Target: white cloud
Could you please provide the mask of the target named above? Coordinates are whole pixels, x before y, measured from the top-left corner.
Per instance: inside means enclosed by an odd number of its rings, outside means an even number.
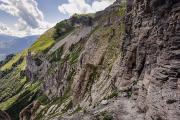
[[[9,27],[6,25],[0,23],[0,33],[4,34],[20,36],[31,35],[36,34],[40,34],[54,25],[55,24],[51,24],[46,21],[45,20],[42,12],[38,9],[38,5],[36,0],[0,0],[0,10],[1,10],[13,16],[16,16],[18,19],[17,23],[13,26],[15,27]],[[59,6],[58,8],[61,13],[67,14],[70,16],[74,14],[75,13],[83,14],[84,13],[93,13],[97,11],[103,10],[106,7],[113,3],[114,0],[92,0],[92,4],[88,4],[86,1],[88,0],[68,0],[68,3],[65,3]]]
[[[63,4],[58,7],[59,11],[64,14],[68,14],[70,16],[76,13],[80,14],[91,13],[92,13],[103,10],[104,9],[114,2],[114,0],[98,0],[97,2],[97,0],[93,2],[92,3],[91,5],[89,4],[84,0],[68,0],[68,3]]]
[[[23,30],[24,31],[17,31],[19,30],[15,27],[11,28],[6,25],[2,23],[0,23],[0,34],[10,35],[15,36],[22,36],[27,35],[27,32]],[[13,28],[14,28],[14,29],[13,30]]]
[[[38,9],[38,5],[36,1],[34,0],[0,0],[0,10],[1,10],[11,15],[18,17],[18,20],[13,29],[14,31],[18,31],[14,34],[19,34],[21,36],[25,35],[34,34],[34,33],[40,34],[52,26],[52,25],[44,20],[44,17],[42,12]],[[39,33],[38,32],[39,30]]]
[[[104,9],[110,5],[111,3],[112,5],[112,1],[96,1],[92,3],[92,8],[93,12],[100,11]]]
[[[7,33],[11,34],[11,29],[4,24],[2,23],[0,23],[0,34],[7,34]]]

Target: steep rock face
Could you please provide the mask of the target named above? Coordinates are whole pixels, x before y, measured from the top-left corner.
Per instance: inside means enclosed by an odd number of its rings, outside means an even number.
[[[43,78],[48,70],[49,66],[50,68],[50,64],[44,57],[40,56],[39,56],[35,58],[33,56],[30,51],[29,53],[28,51],[28,54],[26,58],[27,66],[26,65],[26,70],[25,72],[27,77],[30,81],[34,82],[34,81],[39,79],[39,80],[43,79]]]
[[[95,24],[99,24],[96,27],[96,28],[89,38],[87,40],[84,51],[82,52],[78,62],[78,70],[73,81],[72,87],[73,95],[73,100],[75,103],[79,103],[84,107],[92,106],[97,104],[98,103],[103,99],[108,96],[112,93],[113,89],[112,81],[109,78],[111,74],[111,71],[113,64],[117,58],[120,52],[118,49],[120,46],[121,36],[123,33],[123,26],[121,26],[121,23],[123,23],[123,17],[118,14],[120,6],[119,2],[115,2],[114,4],[102,11],[95,14]]]
[[[27,57],[27,65],[28,75],[31,81],[38,80],[42,81],[42,92],[50,98],[51,102],[46,105],[42,105],[35,111],[36,115],[32,119],[55,120],[59,119],[62,120],[102,120],[106,119],[123,120],[180,120],[180,107],[180,80],[179,75],[180,65],[179,61],[180,55],[179,47],[180,31],[179,25],[180,17],[180,4],[178,0],[129,0],[126,2],[117,0],[114,4],[104,10],[97,13],[93,17],[83,16],[75,16],[71,18],[74,29],[71,33],[51,47],[49,51],[41,57],[37,55],[34,59],[30,53]],[[23,111],[21,117],[32,117],[26,115]],[[33,108],[32,104],[27,107]],[[127,10],[126,15],[123,13]]]
[[[86,16],[80,16],[76,15],[70,18],[71,23],[77,26],[74,31],[58,42],[42,57],[34,57],[29,53],[27,57],[27,76],[33,81],[42,79],[43,83],[42,86],[42,90],[47,94],[49,98],[58,97],[62,97],[70,83],[67,80],[72,71],[77,74],[75,76],[71,76],[73,80],[71,88],[69,88],[73,95],[73,100],[76,104],[76,102],[84,101],[84,106],[97,103],[110,94],[112,90],[111,80],[108,79],[113,64],[117,58],[120,52],[118,49],[120,45],[119,40],[123,37],[118,35],[123,34],[123,26],[119,26],[123,23],[123,17],[118,15],[120,5],[118,1],[103,11],[96,13],[94,18]],[[62,60],[62,63],[58,63],[52,59],[53,55],[57,52],[55,56],[59,56],[59,60]],[[77,57],[76,62],[67,59],[75,59],[72,57]],[[77,54],[72,52],[77,50]],[[38,58],[40,62],[37,63],[38,60],[35,58]],[[98,81],[94,82],[95,78]],[[103,80],[106,79],[106,82]],[[104,82],[104,85],[101,83]],[[46,60],[49,59],[49,61]]]
[[[48,105],[41,105],[39,109],[35,112],[37,113],[36,119],[53,119],[61,117],[63,113],[72,114],[72,115],[80,110],[96,106],[98,104],[104,99],[110,95],[115,92],[113,84],[113,80],[109,79],[112,74],[114,74],[114,69],[113,64],[120,55],[120,51],[119,48],[122,44],[118,41],[121,41],[124,31],[124,27],[123,23],[124,17],[125,6],[119,4],[119,2],[116,2],[104,11],[95,14],[93,18],[81,15],[77,15],[71,18],[72,20],[75,19],[73,23],[75,23],[74,30],[50,48],[48,52],[43,55],[35,55],[29,53],[27,57],[27,65],[26,69],[28,78],[32,81],[36,81],[38,80],[42,82],[42,86],[41,89],[43,92],[51,101]],[[122,14],[119,15],[119,7],[122,8]],[[27,116],[22,113],[22,118]],[[38,111],[40,112],[38,116]]]
[[[180,75],[180,59],[179,61],[180,53],[180,48],[179,44],[180,40],[180,31],[179,27],[180,23],[180,2],[177,0],[170,1],[168,0],[135,0],[133,3],[129,1],[128,5],[128,9],[126,19],[126,34],[123,42],[122,53],[122,58],[119,69],[115,77],[116,81],[115,84],[117,88],[121,91],[131,91],[131,97],[137,102],[137,106],[141,112],[145,114],[144,117],[145,120],[176,120],[180,119],[180,107],[179,109],[180,101]]]
[[[52,59],[52,54],[58,53],[54,56],[59,56],[59,57],[58,61],[62,60],[61,61],[60,63],[54,61],[50,63],[52,65],[47,69],[49,69],[46,74],[44,79],[44,83],[42,86],[43,89],[42,90],[47,94],[49,98],[57,97],[61,97],[64,96],[65,93],[70,90],[71,82],[71,76],[73,79],[73,76],[76,70],[77,65],[76,63],[77,61],[82,48],[83,45],[84,47],[84,42],[85,42],[93,27],[84,25],[82,26],[79,27],[81,28],[76,28],[73,32],[63,39],[58,42],[51,48],[47,54],[51,57],[48,58]],[[83,20],[83,24],[85,24],[84,22]],[[77,21],[76,26],[78,22]],[[79,47],[76,46],[80,45],[79,46]]]
[[[54,64],[53,70],[48,73],[49,74],[45,76],[44,83],[42,86],[42,89],[50,99],[54,97],[59,97],[63,96],[67,88],[69,83],[67,79],[71,69],[70,70],[70,65],[67,63],[63,63],[65,64],[61,64],[56,66]]]

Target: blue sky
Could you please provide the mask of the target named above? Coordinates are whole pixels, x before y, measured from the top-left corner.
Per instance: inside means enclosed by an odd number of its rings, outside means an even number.
[[[25,36],[30,35],[41,34],[45,31],[53,26],[58,22],[64,19],[68,18],[75,13],[83,14],[86,13],[91,13],[102,10],[114,2],[114,0],[0,0],[0,34],[14,35],[17,36]]]
[[[45,20],[46,20],[53,23],[54,22],[58,22],[58,21],[63,19],[68,18],[68,15],[63,14],[59,12],[58,7],[60,5],[67,2],[67,0],[37,0],[38,4],[38,8],[42,11],[43,11],[44,16]]]

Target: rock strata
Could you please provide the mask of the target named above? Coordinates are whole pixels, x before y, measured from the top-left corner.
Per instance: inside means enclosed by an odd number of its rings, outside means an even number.
[[[95,14],[81,15],[75,15],[65,22],[64,28],[69,29],[69,20],[73,27],[72,31],[64,38],[56,41],[54,45],[49,48],[46,53],[35,55],[29,52],[26,58],[27,64],[25,73],[29,81],[33,83],[38,81],[42,84],[38,91],[41,96],[37,99],[42,103],[33,102],[21,111],[20,116],[21,120],[41,119],[46,120],[180,120],[180,0],[119,0],[105,9]],[[62,30],[60,35],[67,30]],[[60,27],[63,22],[59,23]],[[61,38],[59,35],[55,37]]]
[[[118,71],[116,75],[116,87],[120,90],[127,91],[127,90],[131,91],[131,96],[136,102],[139,109],[144,115],[143,119],[148,120],[180,120],[180,107],[179,109],[180,101],[180,75],[180,58],[180,48],[179,44],[180,40],[180,31],[179,27],[180,21],[180,1],[176,0],[136,0],[133,2],[128,4],[128,8],[126,19],[126,32],[122,48],[122,60]]]

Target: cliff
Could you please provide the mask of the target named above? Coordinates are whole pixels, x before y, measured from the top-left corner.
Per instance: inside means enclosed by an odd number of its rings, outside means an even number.
[[[0,109],[4,110],[15,120],[19,119],[22,120],[180,120],[180,92],[180,64],[179,60],[180,56],[179,46],[180,36],[180,30],[179,26],[180,16],[180,2],[177,0],[133,0],[123,1],[117,0],[116,2],[104,10],[94,14],[80,15],[76,14],[69,19],[62,21],[42,35],[30,48],[8,60],[0,69],[3,74],[0,78],[1,87],[0,88]]]

